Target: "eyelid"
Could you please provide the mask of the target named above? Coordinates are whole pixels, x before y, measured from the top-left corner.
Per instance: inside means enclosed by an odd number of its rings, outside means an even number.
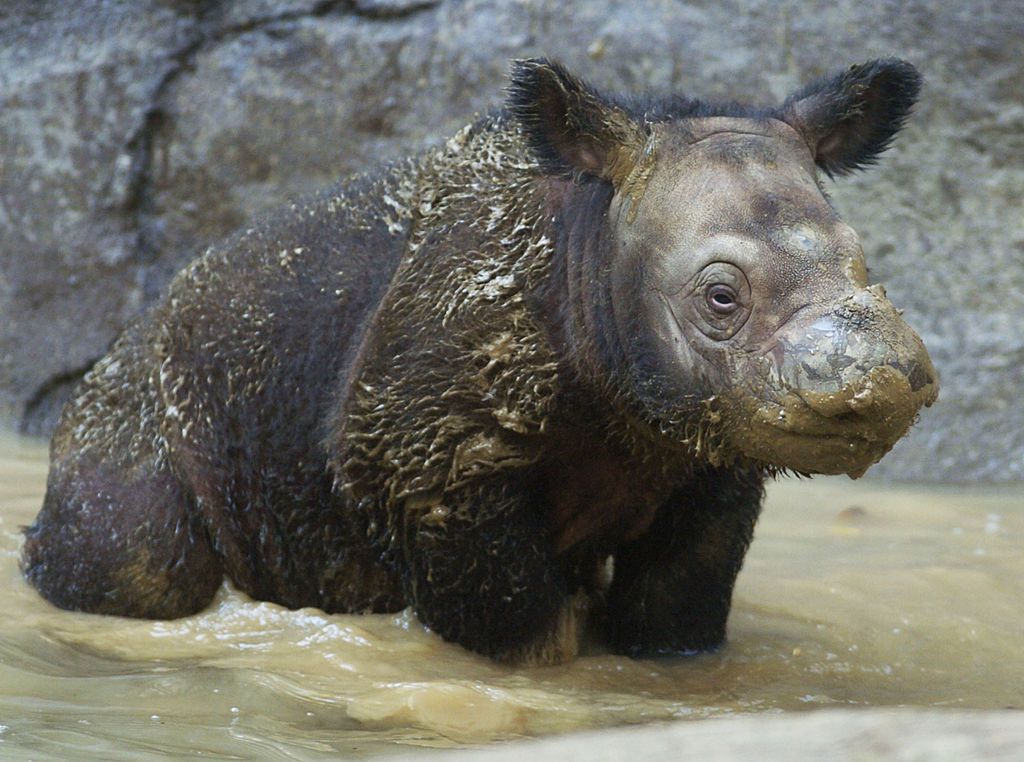
[[[666,288],[666,283],[657,281],[658,273],[645,272],[643,278],[646,285],[653,290],[668,297],[675,297],[682,294],[692,295],[704,292],[708,286],[720,283],[731,286],[739,297],[750,290],[746,277],[741,268],[726,260],[712,260],[677,286]]]
[[[720,262],[715,261],[708,264],[697,273],[694,285],[694,290],[702,290],[709,286],[717,284],[722,284],[730,286],[738,293],[742,288],[744,277],[742,273],[736,266],[724,261]]]
[[[717,260],[706,263],[701,270],[703,274],[727,274],[733,276],[738,276],[741,269],[734,264],[726,260]]]

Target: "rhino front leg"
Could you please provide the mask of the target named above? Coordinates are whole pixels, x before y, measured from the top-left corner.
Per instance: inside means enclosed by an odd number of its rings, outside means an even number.
[[[587,615],[585,594],[573,595],[553,556],[548,530],[540,517],[529,489],[500,480],[492,480],[444,494],[443,502],[407,518],[403,541],[405,592],[421,621],[441,636],[477,652],[508,663],[550,664],[568,660],[576,655],[579,631]]]
[[[736,468],[709,469],[697,475],[691,483],[677,490],[660,509],[651,527],[637,540],[619,549],[614,558],[614,575],[608,594],[608,617],[610,642],[615,651],[631,655],[680,654],[712,650],[723,643],[734,583],[750,541],[763,498],[763,478],[756,469]]]

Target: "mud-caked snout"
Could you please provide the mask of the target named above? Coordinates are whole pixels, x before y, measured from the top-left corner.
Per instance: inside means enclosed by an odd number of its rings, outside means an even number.
[[[939,387],[937,375],[922,341],[886,298],[880,285],[856,290],[830,310],[812,306],[800,310],[775,336],[768,350],[756,360],[754,396],[760,399],[751,414],[750,455],[776,466],[811,473],[847,473],[856,478],[876,462],[908,431],[922,407],[931,405],[937,398]]]

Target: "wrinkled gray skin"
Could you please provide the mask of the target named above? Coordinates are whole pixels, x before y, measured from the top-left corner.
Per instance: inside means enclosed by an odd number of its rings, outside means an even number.
[[[857,234],[841,220],[821,192],[812,155],[802,137],[785,122],[713,117],[691,121],[683,135],[666,127],[667,135],[658,141],[658,159],[638,203],[629,197],[617,197],[611,208],[622,252],[611,278],[627,282],[629,268],[643,267],[645,288],[641,291],[641,320],[654,331],[659,374],[666,384],[683,377],[678,368],[701,368],[702,399],[718,396],[729,410],[728,439],[747,456],[778,467],[802,472],[859,475],[884,455],[905,432],[921,407],[935,401],[938,378],[921,341],[887,299],[881,286],[868,284],[863,252]],[[693,379],[687,378],[679,396],[693,395]],[[637,308],[626,302],[623,312]]]
[[[554,63],[538,59],[514,64],[507,108],[471,125],[441,148],[320,193],[212,248],[175,278],[165,299],[131,325],[87,376],[56,427],[44,507],[25,535],[24,574],[45,596],[63,608],[146,617],[180,617],[205,607],[225,577],[256,598],[336,612],[389,611],[408,605],[441,636],[503,661],[554,662],[573,657],[588,609],[596,608],[609,646],[628,654],[686,653],[721,645],[734,582],[760,510],[764,478],[776,470],[859,475],[889,450],[938,391],[936,374],[920,341],[876,286],[869,286],[858,237],[840,221],[819,186],[819,173],[840,175],[871,163],[899,130],[916,96],[920,77],[908,63],[872,61],[807,86],[775,110],[715,105],[678,97],[641,101],[605,98]]]

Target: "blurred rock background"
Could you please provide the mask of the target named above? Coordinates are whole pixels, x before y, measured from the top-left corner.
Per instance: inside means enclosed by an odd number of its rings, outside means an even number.
[[[604,89],[665,90],[774,103],[809,78],[876,56],[897,55],[917,63],[927,78],[922,100],[909,126],[878,168],[828,185],[840,213],[861,233],[871,272],[925,340],[944,383],[939,403],[871,474],[893,479],[964,481],[1024,480],[1024,241],[1024,18],[1017,0],[503,0],[6,0],[0,10],[0,424],[45,435],[73,384],[110,343],[124,322],[157,297],[174,272],[204,247],[262,210],[355,171],[440,141],[480,112],[500,103],[508,58],[546,54],[559,58]]]

